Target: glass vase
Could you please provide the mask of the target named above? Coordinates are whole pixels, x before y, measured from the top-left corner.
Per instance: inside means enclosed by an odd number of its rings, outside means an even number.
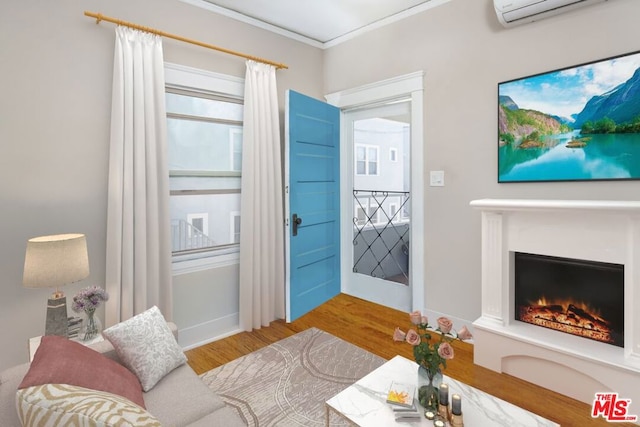
[[[80,331],[78,336],[81,341],[89,341],[94,339],[100,335],[102,330],[102,325],[100,319],[95,314],[95,310],[86,310],[83,317],[82,324]]]
[[[423,366],[419,366],[418,371],[418,401],[423,408],[433,410],[437,410],[438,402],[438,387],[442,384],[443,376],[440,369],[427,369]]]

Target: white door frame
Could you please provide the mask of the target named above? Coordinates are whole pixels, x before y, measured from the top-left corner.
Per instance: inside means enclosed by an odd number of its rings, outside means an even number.
[[[411,310],[422,310],[424,306],[424,173],[423,89],[424,71],[417,72],[326,95],[326,101],[342,110],[379,104],[387,101],[404,97],[410,99],[411,107],[411,221],[409,263],[409,279],[411,290]],[[353,215],[351,203],[343,203],[341,227],[343,238],[341,242],[342,264],[342,291],[349,294],[349,284],[348,277],[351,270],[353,254],[352,240],[353,226],[350,219]],[[352,148],[342,144],[340,171],[351,171],[353,166],[346,163],[352,156],[347,151]],[[341,200],[351,200],[353,196],[348,184],[353,180],[343,177],[341,179]],[[345,141],[347,129],[343,125],[340,138]],[[351,210],[347,220],[344,220],[347,210]],[[403,307],[404,311],[410,307]]]
[[[341,249],[350,251],[343,256],[343,263],[347,268],[342,269],[342,279],[345,283],[342,292],[403,311],[409,311],[413,300],[412,287],[405,284],[370,275],[366,272],[360,273],[352,271],[355,258],[356,247],[353,243],[355,236],[355,228],[344,227],[341,231]],[[342,118],[341,123],[343,134],[341,139],[342,143],[346,148],[343,155],[348,157],[345,163],[351,167],[341,168],[341,179],[348,194],[343,194],[343,205],[348,204],[352,205],[351,211],[346,207],[342,209],[341,224],[352,224],[356,204],[352,191],[355,188],[367,190],[379,190],[383,188],[375,185],[356,186],[355,167],[355,125],[358,121],[374,118],[399,117],[406,117],[407,125],[411,121],[410,114],[410,99],[405,96],[402,101],[372,106],[367,105],[361,108],[342,110]],[[390,172],[385,167],[383,156],[378,156],[379,165],[378,171],[383,177]],[[410,171],[410,153],[407,153],[407,166]],[[366,244],[367,238],[362,238],[361,244]],[[409,233],[407,242],[412,239]],[[394,188],[394,190],[402,190],[405,188]],[[383,269],[377,273],[386,273]],[[407,272],[410,276],[411,268]],[[371,238],[376,234],[372,232]]]

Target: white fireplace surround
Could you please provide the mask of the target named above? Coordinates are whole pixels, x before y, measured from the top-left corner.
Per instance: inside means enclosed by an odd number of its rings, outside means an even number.
[[[483,199],[471,201],[471,206],[481,211],[482,235],[482,316],[474,322],[474,363],[495,371],[507,373],[590,404],[596,392],[617,392],[621,398],[632,399],[631,412],[640,416],[640,201],[523,200],[511,199]],[[514,304],[513,256],[514,252],[521,252],[620,264],[624,265],[624,348],[517,321],[514,316]]]

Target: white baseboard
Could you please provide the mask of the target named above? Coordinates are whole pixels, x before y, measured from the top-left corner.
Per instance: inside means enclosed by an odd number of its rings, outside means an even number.
[[[443,316],[449,318],[453,323],[453,327],[455,331],[459,331],[465,325],[472,335],[474,334],[474,327],[472,321],[467,320],[460,318],[451,316],[445,313],[438,312],[433,310],[423,309],[422,313],[428,317],[430,325],[437,327],[437,319]],[[472,344],[474,343],[473,339],[464,341]]]
[[[239,312],[234,314],[219,318],[193,326],[178,330],[178,344],[186,351],[235,334],[241,332],[239,324]]]

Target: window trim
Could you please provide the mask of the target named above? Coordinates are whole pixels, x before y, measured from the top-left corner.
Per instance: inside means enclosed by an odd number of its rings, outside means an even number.
[[[174,255],[172,262],[172,274],[175,275],[187,274],[210,269],[235,265],[239,264],[239,248],[236,244],[235,247],[228,247],[222,248],[212,251]]]
[[[379,176],[380,172],[380,148],[378,145],[361,143],[354,143],[354,152],[359,148],[364,148],[365,154],[365,161],[364,159],[365,167],[365,173],[363,174],[358,173],[357,165],[359,161],[356,154],[354,157],[354,170],[358,176]],[[369,149],[375,149],[376,153],[376,161],[375,159],[376,167],[376,173],[374,174],[370,173],[369,164],[370,163],[369,156]]]
[[[165,82],[167,86],[179,89],[187,90],[196,88],[215,93],[223,94],[230,97],[242,100],[244,96],[244,79],[237,77],[208,71],[171,63],[165,63]]]
[[[244,94],[244,79],[237,77],[208,71],[172,63],[165,62],[164,66],[166,87],[178,91],[207,93],[215,97],[216,93],[227,99],[243,102]],[[239,264],[239,244],[228,246],[203,252],[172,254],[172,270],[175,275],[189,273],[218,267]],[[171,171],[169,176],[203,176],[201,171]],[[172,192],[172,195],[187,194],[195,194],[192,192]],[[239,172],[232,172],[224,176],[238,176]],[[211,172],[217,176],[221,176],[220,172]]]
[[[192,214],[187,214],[187,222],[194,228],[199,229],[193,223],[193,219],[202,219],[202,223],[203,225],[202,230],[200,230],[203,234],[208,235],[208,231],[209,217],[208,213],[194,213]],[[190,238],[192,231],[190,227],[188,231]]]

